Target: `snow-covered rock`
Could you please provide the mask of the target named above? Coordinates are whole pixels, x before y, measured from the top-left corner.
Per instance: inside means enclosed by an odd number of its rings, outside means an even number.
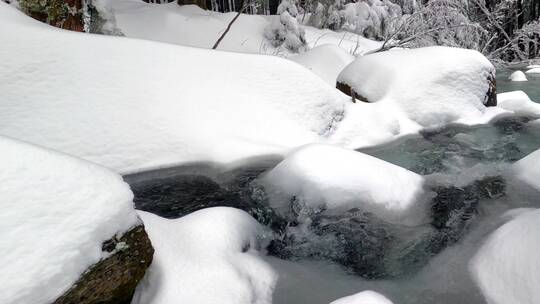
[[[460,118],[477,116],[485,111],[485,105],[496,103],[495,90],[492,82],[495,72],[495,68],[483,55],[476,51],[457,48],[443,47],[436,47],[396,50],[372,54],[360,57],[346,67],[338,77],[338,83],[348,87],[361,99],[365,99],[370,102],[393,102],[403,109],[411,119],[424,126],[440,125]]]
[[[517,162],[513,164],[511,169],[513,174],[519,181],[524,183],[540,192],[540,150],[536,150],[536,151],[528,155]]]
[[[540,115],[540,104],[533,102],[525,92],[521,91],[512,91],[498,94],[498,107],[511,112],[515,114],[522,115]]]
[[[179,219],[170,220],[145,212],[139,211],[155,249],[154,260],[145,277],[137,289],[133,304],[160,304],[183,303],[212,304],[218,303],[229,304],[271,304],[273,291],[277,277],[273,270],[262,258],[259,252],[267,232],[256,220],[243,211],[226,207],[216,207],[197,211]]]
[[[392,304],[392,302],[384,296],[378,293],[373,291],[368,290],[356,294],[338,299],[329,304]]]
[[[540,67],[535,67],[537,68],[532,68],[526,71],[525,73],[528,74],[540,74]]]
[[[515,71],[509,76],[509,80],[516,82],[522,82],[527,81],[527,78],[525,74],[521,71]]]
[[[484,296],[489,304],[533,304],[540,303],[540,275],[540,258],[538,258],[540,233],[540,210],[538,210],[523,213],[496,230],[481,247],[470,263],[470,270],[474,279],[480,288]]]
[[[417,225],[426,222],[428,208],[426,204],[429,196],[424,187],[424,180],[421,176],[402,168],[365,154],[358,152],[328,145],[313,144],[302,147],[288,155],[283,161],[261,178],[260,182],[269,196],[271,206],[285,214],[292,207],[287,204],[294,197],[300,206],[315,210],[325,210],[325,214],[337,214],[355,208],[363,212],[369,212],[386,221],[406,225]]]
[[[310,50],[295,56],[288,58],[302,65],[309,69],[324,80],[330,85],[335,86],[337,77],[344,67],[353,61],[355,57],[350,54],[342,48],[335,45],[325,44],[316,47]]]
[[[3,137],[0,137],[0,206],[3,210],[0,214],[0,303],[7,304],[23,303],[42,304],[52,303],[72,286],[88,268],[106,258],[108,254],[102,251],[103,243],[116,236],[120,238],[125,232],[140,224],[132,202],[133,195],[120,176],[96,165],[69,156]]]

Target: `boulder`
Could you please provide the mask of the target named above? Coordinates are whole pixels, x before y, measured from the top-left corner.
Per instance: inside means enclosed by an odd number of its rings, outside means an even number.
[[[395,50],[371,54],[359,57],[343,69],[337,78],[337,89],[352,97],[353,103],[357,98],[367,102],[382,102],[391,103],[399,106],[409,118],[425,127],[448,123],[463,118],[481,115],[486,108],[497,104],[495,69],[488,59],[478,52],[464,49],[438,46],[413,49]]]
[[[0,136],[0,190],[2,194],[0,220],[0,269],[0,303],[5,304],[76,304],[106,304],[129,303],[138,282],[144,275],[152,260],[153,252],[152,246],[133,205],[133,194],[121,176],[95,164],[64,154]]]
[[[114,237],[102,244],[103,252],[107,252],[108,256],[89,268],[66,293],[57,299],[53,304],[129,304],[133,296],[136,287],[138,283],[143,277],[146,270],[152,262],[154,250],[143,225],[139,225],[131,229],[119,238]]]

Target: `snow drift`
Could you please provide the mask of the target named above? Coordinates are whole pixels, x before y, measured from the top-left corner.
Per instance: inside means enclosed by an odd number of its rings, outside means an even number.
[[[335,86],[337,77],[344,67],[353,61],[355,57],[348,53],[341,47],[329,44],[325,44],[316,47],[310,50],[298,55],[290,57],[290,59],[304,66],[323,79],[331,86]]]
[[[340,119],[346,114],[347,102],[344,96],[302,67],[277,57],[220,52],[124,38],[82,34],[64,31],[40,24],[4,3],[0,3],[0,42],[0,57],[4,59],[0,65],[0,133],[84,158],[123,173],[199,160],[226,162],[253,155],[278,153],[286,149],[310,142],[322,140],[334,131]]]
[[[273,291],[277,277],[271,267],[263,260],[258,251],[263,247],[267,231],[254,219],[242,210],[225,207],[216,207],[201,210],[175,220],[170,220],[145,212],[139,212],[155,249],[154,260],[145,277],[139,286],[133,300],[133,304],[160,304],[183,303],[212,304],[218,303],[229,304],[271,304]]]
[[[120,176],[93,164],[69,156],[3,137],[0,137],[0,191],[2,195],[0,219],[0,246],[2,275],[0,277],[0,302],[5,304],[16,303],[49,304],[53,302],[73,285],[84,271],[103,258],[102,244],[117,234],[120,236],[130,228],[140,223],[133,208],[132,195],[128,185],[123,182]]]
[[[485,110],[486,94],[490,89],[488,78],[493,77],[495,73],[495,67],[482,55],[476,51],[456,48],[442,47],[428,47],[424,48],[396,50],[372,54],[360,57],[344,69],[338,77],[338,82],[345,84],[352,88],[355,93],[371,102],[377,102],[382,101],[395,103],[407,113],[408,117],[424,126],[430,126],[444,124],[461,118],[478,116]]]
[[[428,209],[426,205],[429,197],[428,193],[424,188],[424,180],[421,176],[402,168],[365,154],[333,146],[313,144],[300,148],[289,155],[273,169],[260,179],[260,183],[265,189],[270,199],[270,205],[283,212],[287,212],[292,207],[282,205],[288,202],[294,197],[302,206],[316,210],[325,210],[326,213],[335,214],[356,208],[364,212],[369,212],[389,222],[407,225],[417,225],[425,222]]]

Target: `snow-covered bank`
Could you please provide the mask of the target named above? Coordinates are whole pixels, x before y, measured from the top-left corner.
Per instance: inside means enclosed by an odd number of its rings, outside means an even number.
[[[524,211],[514,219],[499,228],[490,236],[471,262],[470,267],[473,276],[487,300],[491,304],[506,304],[510,303],[533,304],[540,302],[540,292],[538,288],[540,284],[540,260],[538,256],[538,241],[540,237],[540,210]]]
[[[123,173],[205,159],[226,162],[253,155],[277,153],[304,143],[323,140],[333,132],[349,106],[346,98],[302,67],[277,57],[218,52],[140,40],[73,33],[42,25],[4,3],[0,3],[1,42],[0,58],[4,58],[0,67],[0,90],[2,94],[0,105],[0,133],[81,157]]]
[[[217,303],[236,304],[271,304],[274,287],[277,277],[273,270],[262,258],[259,252],[264,246],[267,231],[253,218],[241,210],[224,207],[216,207],[198,211],[176,220],[168,220],[146,212],[139,212],[155,248],[154,261],[138,288],[134,298],[133,304],[159,304],[182,303],[213,304]]]
[[[46,304],[51,303],[69,289],[79,278],[83,272],[103,258],[102,244],[116,235],[120,236],[130,228],[140,223],[133,207],[131,191],[119,176],[93,164],[59,153],[50,151],[25,143],[0,136],[0,187],[2,212],[0,214],[0,250],[2,275],[0,275],[0,302],[4,304],[19,303]]]
[[[221,52],[125,38],[73,33],[46,26],[26,16],[4,3],[0,3],[1,48],[0,58],[5,58],[0,65],[0,133],[8,136],[81,157],[122,173],[126,173],[199,161],[227,163],[249,157],[270,154],[283,155],[296,147],[309,143],[332,143],[352,149],[383,143],[402,135],[417,132],[422,128],[416,121],[438,124],[451,119],[481,116],[481,103],[474,98],[463,105],[460,99],[437,102],[429,98],[422,98],[410,104],[380,103],[351,103],[350,99],[298,64],[272,56]],[[454,94],[451,82],[437,85],[441,92]],[[464,98],[467,92],[477,96],[474,88],[463,88],[459,96]],[[396,71],[386,74],[375,68],[372,74],[391,78]],[[405,90],[410,79],[395,83],[395,87]],[[430,71],[425,77],[436,77],[440,71]],[[409,95],[420,94],[411,88]],[[461,66],[457,59],[451,64]],[[429,119],[425,117],[438,117],[442,119]]]
[[[521,182],[539,192],[540,192],[540,150],[537,150],[524,158],[513,164],[511,170],[515,177]]]
[[[126,173],[196,161],[229,162],[252,156],[285,153],[292,148],[308,143],[329,141],[351,147],[355,145],[371,145],[389,140],[412,130],[402,123],[409,121],[403,114],[383,105],[351,104],[348,98],[299,65],[278,57],[221,52],[132,39],[73,33],[46,26],[26,16],[4,3],[0,3],[1,41],[0,58],[5,58],[0,66],[0,90],[2,94],[0,105],[0,133],[90,160],[122,173]],[[340,127],[342,120],[348,122]]]

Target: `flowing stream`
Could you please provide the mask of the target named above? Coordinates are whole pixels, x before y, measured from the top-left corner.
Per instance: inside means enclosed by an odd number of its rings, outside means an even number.
[[[312,233],[315,237],[303,242],[272,242],[265,258],[278,272],[279,278],[274,296],[274,304],[327,304],[338,298],[369,289],[383,293],[397,304],[485,304],[485,300],[475,286],[468,271],[468,263],[487,235],[504,222],[500,215],[511,209],[525,207],[540,207],[540,198],[516,191],[504,172],[509,165],[540,148],[540,122],[534,117],[504,117],[489,124],[477,126],[451,125],[443,129],[406,137],[385,145],[358,150],[425,176],[436,196],[433,202],[433,221],[428,225],[411,229],[390,226],[362,216],[346,214],[338,218],[324,219],[332,223]],[[281,236],[288,236],[292,223],[281,217],[266,205],[254,184],[258,176],[278,163],[279,157],[269,156],[247,160],[240,165],[231,166],[209,163],[200,163],[124,176],[134,191],[136,208],[170,218],[176,218],[200,209],[215,206],[229,206],[243,209]],[[498,74],[498,91],[524,90],[532,100],[540,101],[540,76],[528,75],[530,82],[514,83],[505,80],[512,70],[500,70]]]

